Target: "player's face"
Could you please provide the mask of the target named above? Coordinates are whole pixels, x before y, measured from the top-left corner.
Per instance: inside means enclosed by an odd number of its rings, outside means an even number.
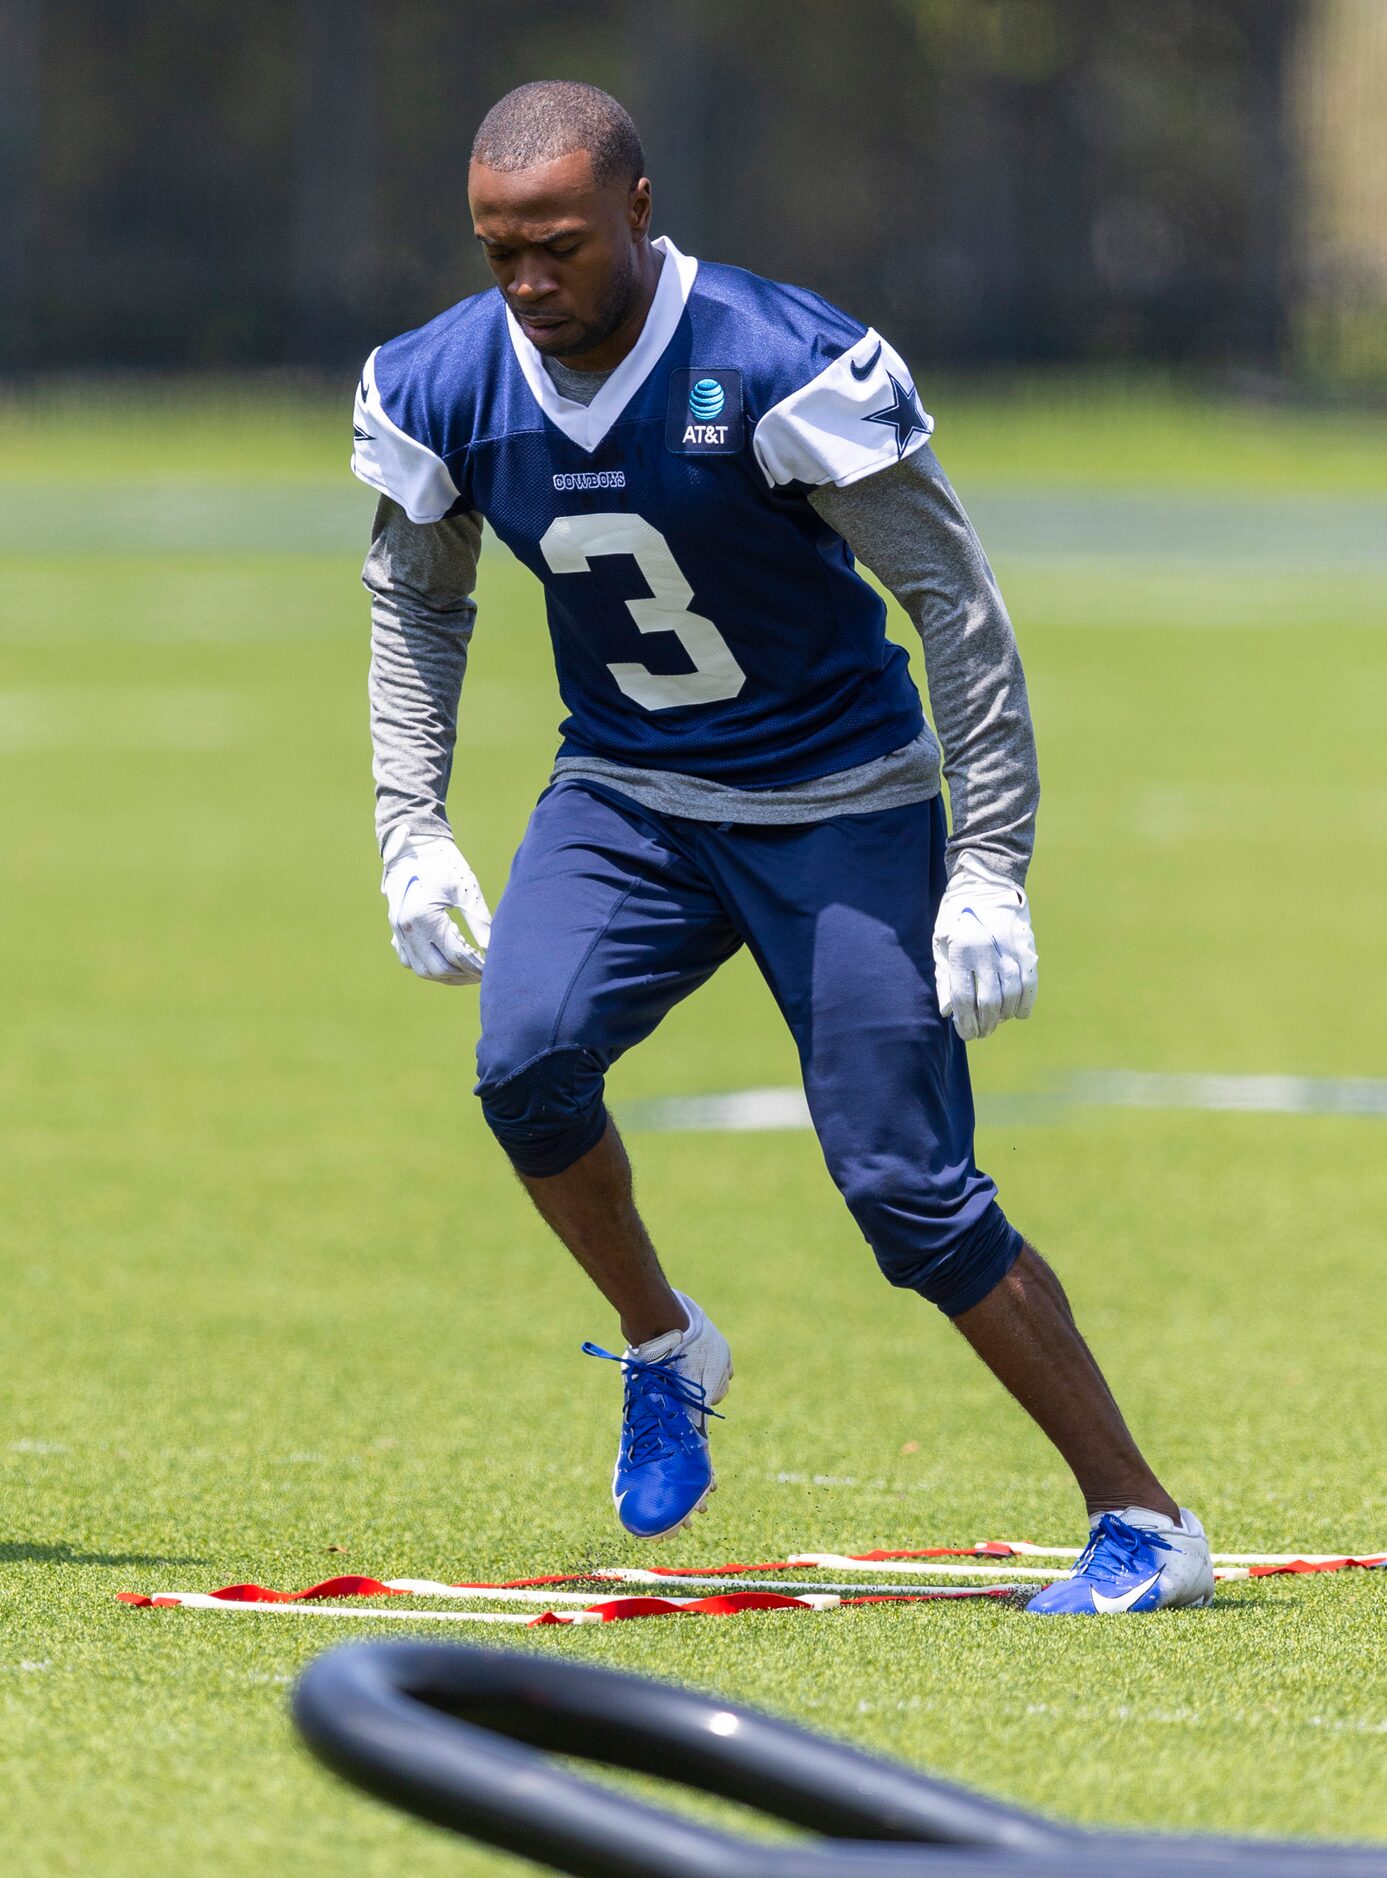
[[[650,186],[644,177],[633,186],[595,183],[589,154],[579,151],[523,171],[502,172],[474,162],[469,170],[469,199],[477,236],[507,304],[527,336],[542,353],[558,358],[580,357],[601,347],[624,323],[641,293],[640,253],[650,224]]]

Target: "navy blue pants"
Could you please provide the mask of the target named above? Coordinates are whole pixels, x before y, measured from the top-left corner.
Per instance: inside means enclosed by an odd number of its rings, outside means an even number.
[[[561,1172],[597,1144],[606,1128],[603,1088],[606,1069],[746,943],[796,1039],[810,1113],[830,1172],[890,1282],[919,1292],[952,1316],[979,1302],[1007,1272],[1022,1244],[973,1158],[974,1115],[965,1048],[937,1008],[930,937],[944,885],[945,819],[940,801],[783,827],[717,824],[656,815],[601,784],[574,779],[549,787],[537,804],[497,911],[482,981],[478,1090],[488,1122],[519,1172],[540,1177]]]

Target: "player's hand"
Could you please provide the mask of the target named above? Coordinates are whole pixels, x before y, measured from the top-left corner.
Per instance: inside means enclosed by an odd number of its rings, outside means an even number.
[[[392,933],[392,946],[400,963],[428,981],[455,985],[476,983],[481,977],[492,917],[475,875],[450,838],[412,836],[394,848],[387,859],[382,882]],[[462,911],[473,944],[450,916],[453,907]]]
[[[1037,956],[1026,893],[965,851],[960,857],[940,905],[933,938],[937,996],[943,1017],[952,1017],[957,1034],[966,1042],[989,1036],[1004,1019],[1029,1017],[1037,995]]]

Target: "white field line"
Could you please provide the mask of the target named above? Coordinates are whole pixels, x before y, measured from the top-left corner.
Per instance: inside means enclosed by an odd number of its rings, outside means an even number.
[[[759,1589],[791,1595],[800,1595],[803,1591],[834,1592],[846,1595],[909,1593],[909,1585],[881,1583],[867,1585],[839,1584],[805,1584],[787,1581],[730,1577],[711,1577],[701,1574],[658,1574],[632,1570],[603,1569],[594,1573],[595,1577],[642,1583],[691,1586],[699,1585],[718,1586],[730,1590],[752,1590]],[[966,1597],[981,1589],[990,1590],[993,1586],[933,1587],[933,1595]],[[885,1573],[895,1568],[888,1563],[881,1568]],[[1019,1585],[1001,1587],[1021,1589]]]
[[[1364,1551],[1349,1550],[1327,1553],[1291,1552],[1278,1554],[1264,1553],[1211,1553],[1212,1564],[1229,1566],[1284,1565],[1296,1563],[1319,1564],[1332,1563],[1342,1558],[1366,1559],[1387,1556],[1387,1548],[1371,1549]],[[1080,1549],[1069,1547],[1048,1547],[1020,1541],[979,1541],[978,1548],[1006,1544],[1016,1555],[1061,1558],[1078,1558]]]
[[[1375,1551],[1321,1554],[1305,1553],[1279,1554],[1210,1554],[1214,1565],[1288,1565],[1296,1563],[1317,1564],[1332,1564],[1341,1559],[1347,1558],[1360,1563],[1365,1560],[1387,1557],[1387,1549]]]
[[[1004,1544],[1014,1553],[1020,1556],[1046,1557],[1075,1559],[1080,1556],[1081,1548],[1073,1547],[1048,1547],[1020,1541],[981,1541],[977,1543],[978,1552],[983,1553],[985,1547]]]
[[[978,1098],[984,1121],[991,1106],[1001,1123],[1052,1119],[1066,1107],[1129,1107],[1216,1112],[1387,1117],[1387,1079],[1352,1078],[1338,1079],[1274,1075],[1171,1074],[1133,1071],[1088,1071],[1075,1074],[1050,1089]],[[767,1132],[808,1129],[813,1124],[801,1089],[766,1087],[708,1095],[672,1098],[636,1103],[623,1110],[623,1124],[650,1132]]]
[[[430,1621],[468,1621],[508,1625],[529,1625],[533,1619],[519,1614],[467,1612],[325,1605],[307,1601],[283,1602],[226,1600],[207,1594],[173,1592],[154,1594],[154,1607],[171,1606],[235,1613],[344,1617],[367,1619]],[[591,1621],[585,1613],[577,1613],[570,1617],[563,1617],[564,1622]]]
[[[888,1595],[908,1591],[908,1584],[880,1582],[890,1578],[961,1578],[993,1581],[987,1586],[938,1587],[938,1595],[965,1596],[978,1589],[1021,1589],[1018,1579],[1056,1581],[1072,1576],[1069,1570],[1020,1566],[994,1556],[948,1561],[918,1559],[874,1560],[833,1553],[798,1552],[787,1555],[787,1566],[871,1576],[874,1584],[812,1584],[710,1573],[662,1573],[636,1568],[599,1568],[589,1574],[593,1579],[648,1588],[673,1610],[685,1609],[713,1596],[756,1590],[794,1599],[803,1608],[828,1611],[850,1596]],[[160,1592],[153,1601],[200,1609],[430,1621],[471,1621],[510,1624],[532,1623],[527,1616],[498,1612],[444,1612],[362,1606],[337,1606],[306,1600],[232,1600],[206,1593]],[[427,1579],[402,1578],[383,1582],[388,1591],[455,1600],[580,1607],[556,1614],[560,1623],[601,1621],[600,1607],[617,1600],[595,1591],[566,1591],[559,1588],[457,1584]],[[1362,1563],[1385,1555],[1374,1553],[1213,1553],[1214,1578],[1222,1583],[1248,1579],[1254,1565],[1333,1564],[1343,1558]],[[977,1544],[1006,1544],[1021,1557],[1076,1559],[1078,1548],[1042,1546],[1025,1541],[984,1541]],[[697,1598],[667,1596],[675,1585],[698,1590]]]
[[[1044,1580],[1054,1582],[1071,1577],[1071,1572],[1013,1566],[1010,1562],[946,1564],[933,1561],[875,1561],[855,1560],[843,1554],[792,1554],[787,1563],[837,1570],[880,1573],[884,1571],[924,1577],[962,1577],[985,1576],[991,1578]],[[1223,1581],[1242,1579],[1249,1575],[1245,1568],[1215,1569],[1214,1578]]]
[[[188,1608],[221,1612],[428,1621],[467,1621],[506,1625],[532,1625],[535,1620],[526,1615],[492,1612],[469,1612],[324,1605],[311,1600],[279,1601],[222,1599],[208,1593],[164,1592],[153,1595],[152,1608]],[[570,1596],[562,1601],[580,1603],[587,1608],[554,1614],[560,1624],[590,1624],[603,1622],[602,1607],[622,1600],[593,1596]],[[804,1589],[793,1594],[793,1607],[819,1612],[839,1608],[842,1597]],[[701,1599],[661,1599],[673,1611],[693,1606]],[[542,1595],[513,1592],[512,1596],[524,1597],[547,1606],[557,1600]]]
[[[1079,1105],[1167,1108],[1207,1111],[1315,1115],[1338,1114],[1387,1117],[1387,1080],[1311,1078],[1288,1075],[1171,1074],[1117,1071],[1082,1072],[1071,1079],[1066,1094]]]
[[[657,1593],[670,1586],[701,1588],[703,1598],[729,1593],[761,1591],[800,1599],[817,1596],[910,1594],[910,1586],[895,1584],[823,1584],[695,1574],[658,1574],[637,1569],[602,1568],[589,1574],[593,1579],[652,1588]],[[416,1595],[428,1595],[463,1601],[495,1600],[546,1604],[561,1603],[587,1606],[612,1601],[613,1595],[595,1589],[579,1593],[527,1588],[442,1584],[434,1580],[384,1580],[389,1590]],[[678,1606],[702,1601],[672,1597],[665,1600]],[[966,1595],[968,1588],[954,1588],[947,1595]],[[970,1587],[974,1590],[992,1587]]]
[[[565,1592],[543,1588],[451,1585],[425,1580],[403,1579],[384,1581],[391,1591],[461,1600],[494,1600],[503,1602],[576,1605],[586,1607],[613,1602],[619,1594],[589,1590],[585,1592]],[[732,1582],[719,1578],[661,1578],[651,1574],[628,1574],[611,1570],[593,1576],[657,1587],[675,1583],[706,1586],[702,1597],[718,1596],[731,1591],[768,1591],[810,1602],[816,1608],[830,1608],[840,1600],[825,1587],[812,1585],[776,1586],[749,1581]],[[680,1608],[703,1601],[699,1599],[668,1597],[663,1601]]]
[[[602,1594],[596,1591],[580,1592],[551,1591],[541,1588],[526,1588],[453,1585],[428,1580],[398,1579],[385,1581],[387,1589],[403,1594],[437,1597],[460,1601],[494,1601],[527,1604],[568,1604],[589,1607],[602,1599]]]
[[[689,1132],[712,1131],[751,1132],[808,1129],[812,1126],[807,1100],[799,1088],[754,1088],[722,1094],[669,1099],[632,1105],[630,1120],[639,1128],[656,1131]]]
[[[1054,1580],[1068,1576],[1068,1572],[1012,1566],[1009,1562],[866,1561],[854,1559],[846,1555],[826,1553],[791,1554],[787,1562],[793,1565],[880,1575],[884,1573],[926,1577],[976,1577]]]

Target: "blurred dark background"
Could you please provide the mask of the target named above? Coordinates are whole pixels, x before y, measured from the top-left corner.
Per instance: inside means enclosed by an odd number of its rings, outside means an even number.
[[[884,328],[912,357],[957,367],[1051,363],[1188,366],[1250,382],[1358,392],[1387,385],[1387,7],[1378,0],[807,0],[314,0],[0,0],[0,370],[10,376],[88,368],[350,367],[375,342],[488,283],[472,248],[465,198],[466,153],[476,121],[495,96],[526,78],[571,75],[607,86],[632,108],[647,145],[660,225],[688,250],[810,285]]]

